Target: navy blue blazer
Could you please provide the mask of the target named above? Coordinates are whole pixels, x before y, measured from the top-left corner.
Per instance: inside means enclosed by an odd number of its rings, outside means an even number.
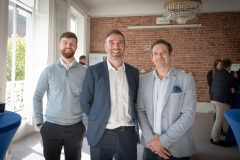
[[[232,105],[232,94],[230,88],[234,88],[235,90],[235,91],[239,89],[239,86],[233,75],[226,70],[226,69],[223,68],[216,72],[213,78],[211,92],[211,100]]]
[[[80,105],[85,113],[88,117],[88,131],[87,136],[89,146],[94,146],[98,143],[102,136],[106,128],[106,126],[110,116],[110,94],[109,73],[107,64],[107,60],[94,65],[88,67],[86,73],[84,80],[82,84],[82,91],[80,97]],[[139,82],[139,70],[126,63],[125,63],[125,70],[128,83],[129,90],[130,104],[132,117],[135,125],[136,134],[140,135],[139,134],[138,125],[138,120],[136,108],[135,103],[136,105],[137,94]]]

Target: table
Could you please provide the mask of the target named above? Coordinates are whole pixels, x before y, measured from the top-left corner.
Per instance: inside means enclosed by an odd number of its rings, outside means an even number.
[[[236,91],[235,92],[233,95],[233,105],[230,106],[230,110],[235,109],[240,109],[240,90]],[[231,125],[229,125],[228,131],[227,131],[225,139],[226,142],[236,144],[236,142],[237,144],[236,139],[232,130]]]
[[[0,115],[0,144],[1,142],[0,149],[0,160],[4,159],[6,152],[15,134],[21,123],[21,116],[19,114],[12,112],[8,111],[5,111],[4,114]]]
[[[230,126],[231,126],[233,132],[235,136],[239,149],[240,151],[240,109],[230,109],[232,110],[228,110],[224,112],[224,115],[228,121]]]

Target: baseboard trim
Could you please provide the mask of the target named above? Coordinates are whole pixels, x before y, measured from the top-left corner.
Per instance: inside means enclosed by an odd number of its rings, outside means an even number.
[[[197,105],[196,112],[201,113],[208,113],[212,114],[214,112],[214,108],[209,101],[208,103],[206,102],[197,102]]]
[[[12,141],[13,142],[14,142],[24,137],[25,137],[30,134],[34,132],[35,130],[34,126],[27,124],[25,120],[22,119],[22,122]]]

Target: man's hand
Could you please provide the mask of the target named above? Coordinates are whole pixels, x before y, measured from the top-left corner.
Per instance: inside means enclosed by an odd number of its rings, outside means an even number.
[[[233,78],[238,78],[238,75],[235,71],[233,75],[235,77]]]
[[[38,126],[39,130],[41,130],[43,124],[42,124]]]
[[[230,88],[232,94],[234,94],[235,90],[234,88]]]
[[[157,154],[161,157],[165,159],[169,159],[170,158],[168,157],[172,155],[165,149],[160,140],[158,135],[155,134],[154,137],[154,139],[148,143],[147,144],[147,145],[151,150],[153,152],[156,154]]]
[[[84,124],[84,125],[86,129],[86,132],[88,127],[88,126]]]

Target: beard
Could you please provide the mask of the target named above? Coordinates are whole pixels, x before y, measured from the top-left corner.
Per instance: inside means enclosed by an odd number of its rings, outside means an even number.
[[[62,52],[61,53],[64,58],[69,59],[73,57],[75,53],[76,52],[72,50],[72,48],[70,52],[68,48],[68,50],[64,49],[60,51]]]

